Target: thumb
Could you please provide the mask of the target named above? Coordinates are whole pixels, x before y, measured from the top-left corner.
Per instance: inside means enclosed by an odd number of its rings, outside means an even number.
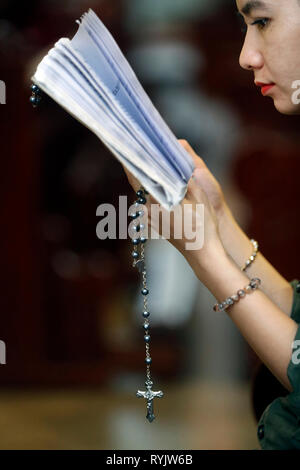
[[[190,145],[185,139],[179,139],[178,141],[182,146],[191,156],[193,160],[196,167],[197,168],[207,168],[206,164],[205,163],[202,158],[198,155],[196,153],[192,147]]]

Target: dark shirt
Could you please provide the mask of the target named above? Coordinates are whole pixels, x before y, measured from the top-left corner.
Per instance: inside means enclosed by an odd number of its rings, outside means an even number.
[[[294,280],[290,283],[293,288],[293,303],[291,317],[298,323],[298,327],[294,341],[294,349],[291,348],[291,358],[287,370],[287,374],[293,390],[292,392],[277,398],[269,404],[262,414],[258,422],[257,435],[262,449],[265,450],[300,450],[300,284],[299,280]]]

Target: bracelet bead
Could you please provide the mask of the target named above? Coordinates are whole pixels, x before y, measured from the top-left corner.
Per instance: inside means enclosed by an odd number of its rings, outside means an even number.
[[[254,250],[250,257],[246,261],[244,267],[241,268],[242,271],[244,271],[252,264],[255,259],[256,255],[257,257],[258,247],[258,242],[253,239],[250,240],[253,246]]]
[[[228,297],[225,301],[218,303],[213,306],[213,310],[216,311],[223,311],[234,304],[234,303],[239,301],[239,300],[255,290],[260,286],[261,282],[262,281],[258,278],[253,278],[252,280],[251,278],[249,285],[245,286],[243,289],[239,289],[236,294],[233,295]]]

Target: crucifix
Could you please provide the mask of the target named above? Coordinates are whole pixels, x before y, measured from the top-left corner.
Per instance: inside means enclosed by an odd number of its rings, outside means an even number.
[[[162,391],[157,391],[159,392],[152,391],[152,388],[153,382],[149,380],[148,379],[145,383],[147,390],[145,391],[137,391],[136,394],[137,397],[142,397],[146,399],[147,399],[147,413],[146,417],[150,423],[151,422],[155,419],[155,417],[153,407],[153,399],[157,397],[160,398],[164,395]]]

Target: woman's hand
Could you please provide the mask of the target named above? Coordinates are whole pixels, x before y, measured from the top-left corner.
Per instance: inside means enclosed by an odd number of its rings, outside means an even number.
[[[162,220],[167,220],[170,215],[170,232],[169,237],[166,237],[172,245],[180,251],[192,267],[197,263],[199,269],[199,263],[205,267],[206,263],[210,261],[210,254],[214,253],[214,257],[219,250],[224,251],[220,238],[218,228],[218,220],[215,208],[219,210],[222,203],[222,191],[202,160],[193,151],[186,141],[179,141],[191,154],[195,161],[195,169],[193,174],[188,183],[186,195],[180,204],[170,213],[166,210],[149,194],[147,198],[146,206],[147,210],[148,234],[150,234],[150,229],[164,236],[163,227],[158,218],[154,216],[154,204],[158,206],[162,214]],[[123,167],[129,181],[135,192],[140,188],[141,184],[125,167]],[[205,181],[206,189],[209,191],[213,204],[210,201],[202,185],[203,178]],[[182,237],[176,238],[175,227],[178,231],[178,227],[181,227],[182,233]],[[202,233],[202,243],[199,247],[200,235]],[[153,216],[151,216],[151,207],[153,212]]]
[[[189,144],[184,140],[180,140],[181,145],[189,152],[193,159],[195,166],[198,170],[196,174],[198,182],[207,196],[216,216],[216,225],[223,246],[226,253],[235,263],[240,269],[244,266],[246,261],[252,253],[253,249],[250,239],[240,226],[229,207],[220,185],[207,167],[202,159],[197,155]],[[249,277],[258,277],[264,280],[261,288],[270,299],[283,311],[290,316],[292,306],[293,290],[289,283],[259,252],[254,263],[246,270]]]
[[[219,183],[214,176],[210,171],[201,157],[195,153],[193,149],[187,141],[183,139],[178,139],[179,143],[186,149],[193,159],[195,166],[197,170],[196,181],[201,187],[205,193],[214,211],[217,218],[217,225],[221,216],[222,216],[226,206],[225,199],[222,189]]]
[[[195,153],[186,141],[179,141],[195,160],[195,169],[192,177],[188,183],[186,196],[179,206],[184,210],[187,206],[195,216],[197,212],[197,204],[203,204],[204,210],[204,243],[203,248],[196,250],[187,250],[185,244],[190,241],[184,238],[178,240],[171,234],[170,242],[183,254],[199,279],[219,302],[233,294],[246,285],[249,281],[247,274],[252,276],[252,264],[246,275],[239,269],[251,253],[250,241],[233,219],[220,216],[227,206],[220,186],[201,159]],[[291,309],[292,297],[292,292],[289,285],[264,258],[258,255],[255,261],[253,275],[263,280],[262,289],[254,295],[247,295],[246,299],[231,306],[228,314],[246,340],[259,357],[284,386],[287,390],[292,391],[292,387],[286,373],[290,358],[290,346],[297,332],[297,323],[283,312],[289,313]],[[158,204],[150,194],[146,205],[148,209],[148,219],[151,226],[154,221],[151,215],[151,204]],[[130,183],[136,192],[140,187],[140,183],[124,168]],[[195,228],[197,229],[197,217],[195,217]],[[218,233],[222,231],[222,241]],[[285,306],[281,311],[280,305]],[[194,221],[189,225],[194,226]],[[176,221],[176,212],[174,216]]]

